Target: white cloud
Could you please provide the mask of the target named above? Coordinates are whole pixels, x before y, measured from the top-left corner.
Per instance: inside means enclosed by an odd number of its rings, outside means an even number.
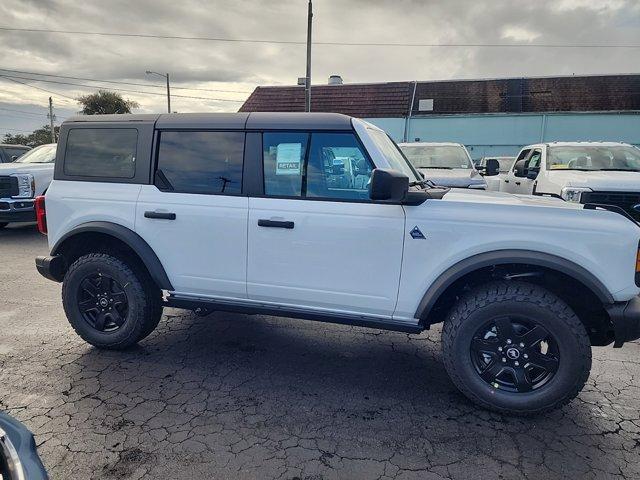
[[[517,26],[505,26],[502,30],[501,38],[518,42],[531,42],[537,39],[541,36],[540,33],[532,31],[528,29]]]

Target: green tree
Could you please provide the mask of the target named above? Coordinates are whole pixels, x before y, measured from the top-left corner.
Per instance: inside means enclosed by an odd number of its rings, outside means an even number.
[[[138,103],[134,101],[125,99],[118,93],[100,89],[97,93],[81,96],[77,98],[78,103],[81,105],[82,109],[79,113],[86,115],[103,114],[130,114],[132,109],[140,107]]]
[[[37,129],[30,134],[16,134],[14,135],[7,133],[2,140],[2,143],[9,144],[15,144],[24,145],[32,147],[40,146],[41,145],[51,143],[50,125],[46,125],[41,128]],[[59,132],[59,127],[55,126],[54,130],[56,138],[58,138]]]

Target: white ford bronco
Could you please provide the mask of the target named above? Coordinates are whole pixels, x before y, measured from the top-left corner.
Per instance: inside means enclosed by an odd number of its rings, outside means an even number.
[[[527,146],[521,150],[508,174],[501,180],[499,190],[510,193],[557,197],[569,202],[586,204],[593,203],[613,205],[623,209],[636,220],[640,220],[640,149],[628,144],[611,142],[554,142]]]
[[[155,330],[165,306],[208,312],[218,310],[293,317],[415,333],[443,321],[443,360],[454,384],[475,403],[504,413],[531,414],[557,408],[576,396],[587,380],[591,365],[591,346],[620,345],[640,337],[639,224],[612,208],[573,204],[551,199],[440,188],[420,176],[385,132],[364,121],[337,114],[241,113],[90,116],[72,118],[62,124],[53,180],[45,196],[35,200],[39,228],[48,234],[50,256],[36,258],[37,269],[46,277],[62,283],[63,307],[72,326],[83,339],[99,348],[122,349],[138,342]]]

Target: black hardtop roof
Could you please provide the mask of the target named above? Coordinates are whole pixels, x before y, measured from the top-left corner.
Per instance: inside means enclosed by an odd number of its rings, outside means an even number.
[[[154,122],[157,129],[214,129],[237,130],[245,129],[254,130],[352,130],[351,117],[335,113],[255,112],[253,113],[184,113],[162,114],[127,114],[105,115],[89,115],[75,116],[68,119],[63,123],[106,122],[130,123],[135,122]]]

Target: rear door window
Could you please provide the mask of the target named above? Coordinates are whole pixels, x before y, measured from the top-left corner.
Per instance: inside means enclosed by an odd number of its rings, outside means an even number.
[[[157,169],[155,177],[155,184],[160,190],[184,193],[205,194],[240,194],[242,190],[242,176],[245,132],[185,131],[161,131],[159,140]]]
[[[300,197],[302,193],[302,188],[306,155],[309,138],[309,133],[287,132],[270,132],[263,135],[264,191],[266,195],[273,196]]]
[[[78,128],[69,130],[64,161],[64,173],[70,176],[115,178],[130,179],[135,177],[138,133],[137,129],[117,128]]]

